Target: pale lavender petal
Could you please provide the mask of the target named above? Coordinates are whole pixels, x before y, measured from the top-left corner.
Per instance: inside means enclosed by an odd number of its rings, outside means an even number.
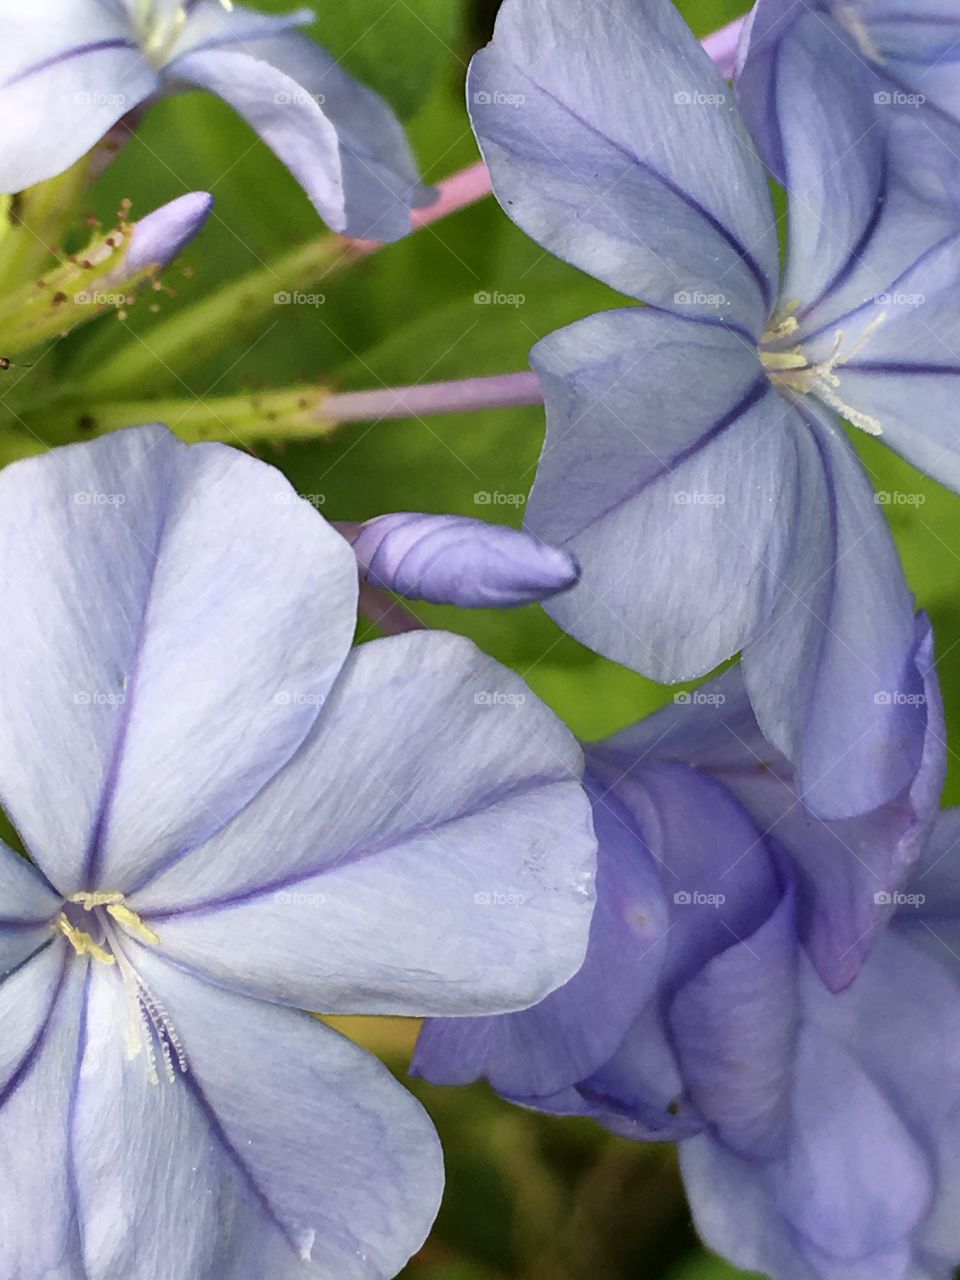
[[[80,1082],[74,1109],[73,1165],[82,1230],[84,1276],[92,1280],[115,1280],[119,1275],[167,1276],[172,1240],[179,1274],[195,1280],[293,1280],[297,1279],[390,1280],[421,1244],[437,1211],[442,1185],[442,1161],[436,1134],[421,1107],[374,1058],[309,1016],[226,993],[190,977],[133,944],[131,961],[177,1035],[184,1066],[172,1055],[170,1081],[158,1054],[161,1081],[151,1085],[145,1051],[130,1061],[122,1032],[130,1012],[117,971],[96,967],[88,999]]]
[[[0,680],[6,712],[0,724],[0,793],[11,817],[44,873],[65,895],[103,879],[115,891],[142,877],[157,859],[200,841],[232,817],[300,746],[347,654],[355,624],[356,568],[346,543],[295,493],[280,473],[224,445],[185,446],[160,426],[117,433],[9,466],[0,475],[0,543],[8,568],[0,583],[0,606],[7,621],[0,633]]]
[[[582,785],[582,754],[569,732],[517,677],[458,636],[421,632],[363,644],[353,652],[312,733],[296,756],[248,806],[201,848],[172,864],[130,897],[131,906],[152,923],[167,954],[221,983],[302,1007],[354,1013],[481,1014],[525,1008],[569,979],[583,962],[593,909],[596,841]]]

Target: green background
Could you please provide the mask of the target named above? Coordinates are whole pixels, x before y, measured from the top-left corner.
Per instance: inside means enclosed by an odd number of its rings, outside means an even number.
[[[159,367],[135,394],[179,397],[249,392],[305,381],[357,389],[525,369],[530,345],[557,327],[623,299],[540,251],[488,200],[323,282],[323,307],[279,307],[250,326],[238,322],[217,335],[214,353],[169,371]],[[738,1273],[700,1250],[690,1224],[672,1150],[613,1139],[587,1123],[550,1120],[510,1108],[484,1089],[415,1088],[436,1121],[447,1153],[449,1189],[431,1241],[403,1274],[413,1280],[609,1280],[663,1276],[678,1280],[718,1280]],[[213,190],[217,214],[165,280],[174,294],[147,295],[123,320],[111,314],[56,344],[23,377],[22,389],[72,385],[81,404],[85,376],[163,319],[323,231],[305,198],[280,164],[222,104],[199,94],[159,103],[90,196],[92,211],[109,223],[122,197],[134,201],[134,217],[192,188]],[[521,517],[517,507],[477,508],[475,492],[526,493],[542,440],[542,411],[531,409],[342,428],[336,435],[307,443],[265,443],[256,452],[282,468],[302,494],[322,495],[322,512],[332,519],[356,519],[391,510],[443,510],[504,520]],[[427,179],[436,181],[478,158],[464,106],[464,75],[471,53],[490,36],[496,0],[319,0],[315,34],[356,73],[389,98],[406,121]],[[651,711],[673,694],[588,653],[534,607],[505,614],[416,607],[425,621],[465,633],[518,672],[583,736],[601,736]],[[960,503],[862,434],[856,441],[879,489],[921,494],[923,503],[888,509],[912,588],[934,620],[950,725],[960,724]],[[388,1019],[338,1022],[403,1073],[416,1028]],[[680,6],[698,35],[716,29],[743,9],[719,0],[686,0]],[[521,306],[480,307],[473,295],[497,290],[526,298]],[[960,796],[960,772],[951,756],[949,798]],[[289,5],[262,0],[260,7],[283,12]]]

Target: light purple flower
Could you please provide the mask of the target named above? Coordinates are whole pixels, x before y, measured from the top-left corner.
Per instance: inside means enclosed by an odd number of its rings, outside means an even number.
[[[791,43],[806,44],[815,28],[824,38],[819,41],[824,60],[847,68],[874,111],[874,126],[884,129],[896,119],[898,128],[913,129],[913,145],[937,154],[937,163],[958,170],[957,149],[960,123],[960,14],[953,0],[924,0],[922,7],[897,0],[811,0],[799,5],[790,0],[759,0],[748,19],[736,65],[737,93],[765,162],[781,181],[786,177],[784,149],[779,127],[780,109],[774,106],[781,89],[779,79],[783,65],[792,61]],[[816,76],[806,86],[811,102],[820,94]],[[803,116],[807,103],[794,101],[793,109]]]
[[[874,131],[869,67],[849,68],[828,55],[833,35],[814,22],[790,46],[776,106],[788,156],[791,193],[788,260],[781,279],[776,225],[765,172],[730,91],[668,0],[616,0],[600,8],[583,0],[505,0],[492,44],[473,61],[469,96],[473,120],[504,211],[547,249],[649,306],[603,312],[542,340],[531,354],[548,404],[547,439],[527,511],[527,527],[546,543],[573,551],[582,567],[581,582],[546,606],[560,625],[592,648],[664,682],[695,678],[741,650],[746,683],[764,733],[795,766],[808,805],[822,815],[839,818],[873,810],[900,792],[917,769],[925,731],[910,597],[880,504],[838,420],[882,436],[919,467],[960,488],[957,291],[960,220],[950,199],[931,202],[920,188],[934,177],[896,129]]]
[[[34,863],[0,849],[0,1139],[8,1180],[0,1211],[0,1274],[31,1280],[281,1279],[308,1276],[371,1280],[394,1275],[429,1230],[443,1182],[437,1139],[419,1106],[377,1062],[329,1028],[299,1012],[464,1013],[523,1007],[566,979],[582,961],[592,908],[593,837],[576,742],[516,677],[455,636],[423,633],[351,648],[358,576],[349,546],[273,469],[220,445],[185,447],[162,428],[144,427],[12,465],[0,473],[0,700],[0,796]]]
[[[168,264],[203,228],[213,208],[213,196],[204,192],[192,192],[165,204],[139,220],[133,225],[126,253],[118,271],[125,279]]]
[[[410,209],[433,198],[421,185],[404,132],[386,103],[347,74],[332,56],[294,29],[314,20],[311,11],[300,9],[284,17],[264,14],[219,0],[36,0],[0,0],[5,39],[0,55],[0,106],[5,121],[0,176],[0,191],[16,191],[62,172],[92,147],[122,117],[162,92],[201,88],[218,95],[243,116],[293,173],[324,220],[337,232],[384,241],[396,240],[410,230]]]
[[[466,517],[410,513],[398,513],[374,518],[360,525],[339,526],[351,542],[364,579],[373,586],[393,591],[408,598],[472,608],[511,607],[537,602],[569,588],[577,581],[579,570],[570,553],[545,546],[528,533]]]
[[[868,1273],[892,1280],[946,1279],[960,1255],[957,1217],[960,1092],[960,976],[922,952],[923,939],[944,951],[960,938],[956,860],[937,862],[960,828],[928,844],[946,755],[941,736],[929,734],[926,761],[907,792],[883,809],[853,821],[823,824],[801,808],[787,763],[761,739],[738,672],[733,670],[684,701],[587,752],[599,845],[598,901],[585,966],[574,979],[531,1010],[502,1017],[428,1021],[418,1046],[414,1070],[436,1083],[465,1084],[481,1075],[510,1100],[554,1114],[590,1116],[618,1134],[641,1140],[677,1140],[693,1213],[706,1242],[740,1266],[786,1280],[845,1280]],[[925,894],[924,920],[916,920],[918,894]],[[912,922],[914,937],[903,937],[901,916]],[[926,691],[936,700],[936,679],[930,671]],[[949,902],[938,886],[952,886]]]

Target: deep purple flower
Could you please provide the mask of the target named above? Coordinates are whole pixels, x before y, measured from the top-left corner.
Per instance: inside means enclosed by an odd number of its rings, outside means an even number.
[[[0,1142],[7,1174],[0,1212],[0,1275],[28,1280],[158,1280],[175,1275],[193,1280],[378,1280],[395,1274],[424,1237],[437,1207],[443,1171],[435,1133],[417,1103],[366,1053],[297,1009],[374,1013],[465,1013],[522,1007],[567,979],[582,961],[591,914],[593,837],[576,742],[516,677],[455,636],[423,633],[351,648],[358,574],[348,545],[273,469],[219,444],[186,448],[162,428],[144,427],[12,465],[0,473],[0,701],[0,797],[33,862],[0,847]]]
[[[546,546],[528,533],[466,517],[405,512],[377,517],[359,525],[339,526],[351,542],[364,579],[373,586],[395,592],[408,598],[471,608],[512,607],[541,601],[576,584],[579,570],[571,553]]]
[[[324,220],[337,232],[384,241],[396,240],[410,230],[410,209],[433,198],[421,185],[403,130],[386,103],[347,74],[330,54],[294,29],[314,20],[310,10],[300,9],[284,17],[264,14],[221,0],[36,0],[0,0],[5,37],[0,54],[0,105],[4,120],[0,190],[14,192],[64,171],[96,143],[121,117],[163,92],[200,88],[218,95],[243,116],[293,173]]]
[[[539,342],[532,355],[548,407],[547,439],[527,511],[529,529],[546,543],[571,549],[583,569],[580,583],[547,605],[560,625],[594,649],[664,682],[700,676],[742,649],[744,678],[764,733],[795,766],[808,804],[825,817],[847,817],[874,809],[900,792],[916,771],[925,733],[910,597],[885,519],[839,419],[884,438],[914,463],[960,488],[956,289],[960,222],[951,199],[929,200],[927,188],[938,174],[896,128],[872,130],[871,68],[850,68],[829,55],[834,36],[815,21],[791,42],[776,103],[790,186],[789,254],[782,274],[767,175],[727,87],[668,0],[505,0],[492,44],[473,61],[469,96],[474,123],[504,211],[546,248],[649,306],[597,314]]]
[[[918,861],[933,823],[945,758],[938,713],[932,715],[925,762],[907,791],[881,810],[854,820],[824,824],[802,809],[788,765],[760,736],[739,674],[736,669],[641,724],[588,751],[588,777],[600,846],[597,904],[585,966],[575,978],[532,1010],[497,1018],[428,1021],[415,1058],[415,1071],[438,1083],[464,1084],[483,1075],[506,1098],[553,1114],[590,1116],[619,1134],[641,1140],[678,1140],[692,1208],[705,1240],[741,1266],[785,1280],[846,1280],[855,1275],[946,1277],[960,1255],[956,1142],[960,1100],[960,983],[894,927],[882,930],[899,904],[910,920],[926,880],[927,911],[934,915],[935,880]],[[954,928],[960,936],[960,896],[953,887]],[[927,696],[937,702],[936,679],[928,672]],[[929,638],[921,622],[921,646],[929,662]]]

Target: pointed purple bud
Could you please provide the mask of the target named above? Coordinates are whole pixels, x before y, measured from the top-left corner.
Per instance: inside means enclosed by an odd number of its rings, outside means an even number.
[[[579,566],[568,552],[543,544],[528,533],[470,518],[413,513],[400,513],[380,516],[360,525],[343,523],[338,527],[353,545],[363,578],[374,586],[387,589],[409,598],[464,607],[511,607],[537,602],[573,586],[579,578]]]
[[[128,252],[118,272],[127,280],[153,268],[165,266],[202,230],[213,207],[213,196],[205,192],[191,192],[158,208],[137,222],[133,227]]]

